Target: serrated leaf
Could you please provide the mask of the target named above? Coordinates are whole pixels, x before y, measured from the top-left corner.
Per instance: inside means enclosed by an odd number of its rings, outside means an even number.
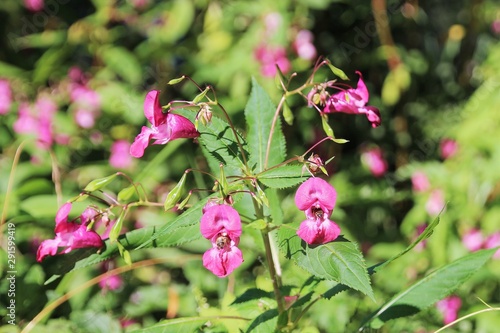
[[[220,171],[220,164],[223,163],[226,176],[241,175],[241,170],[245,168],[244,159],[240,150],[234,134],[227,122],[217,117],[212,117],[211,122],[205,125],[200,123],[198,129],[200,133],[198,140],[202,148],[202,152],[207,159],[211,171],[217,175]],[[177,110],[177,112],[194,122],[195,113],[187,110]],[[247,144],[244,138],[238,132],[238,137],[246,156],[248,156],[246,149]]]
[[[301,240],[296,234],[294,228],[280,228],[278,234],[280,246],[287,257],[292,259],[301,267],[310,273],[319,278],[336,281],[353,289],[357,290],[374,299],[373,292],[365,263],[362,254],[355,244],[340,236],[335,241],[320,245],[310,246]],[[299,227],[295,223],[293,227]]]
[[[281,128],[281,119],[277,117],[268,153],[268,143],[271,133],[270,133],[274,117],[276,112],[276,108],[269,96],[253,77],[251,94],[244,111],[245,116],[248,126],[248,133],[247,138],[250,155],[249,162],[251,168],[257,172],[261,172],[269,166],[273,166],[283,162],[286,156],[286,149],[285,140]]]
[[[270,309],[255,318],[254,320],[249,326],[246,332],[249,333],[263,333],[274,332],[275,330],[278,317],[278,309]]]
[[[362,328],[375,319],[379,321],[386,322],[392,319],[412,315],[430,306],[439,300],[449,295],[483,266],[488,260],[498,249],[494,248],[493,249],[481,250],[460,258],[428,275],[407,289],[398,294],[372,314],[364,323]]]
[[[273,188],[285,188],[294,186],[303,182],[309,178],[309,173],[303,171],[302,164],[296,164],[294,165],[285,165],[278,168],[274,168],[263,172],[257,175],[257,179],[261,182],[268,187]]]
[[[158,323],[152,326],[133,331],[133,333],[187,333],[194,332],[200,327],[210,320],[210,318],[194,317],[186,317],[184,318],[179,318],[161,321]]]

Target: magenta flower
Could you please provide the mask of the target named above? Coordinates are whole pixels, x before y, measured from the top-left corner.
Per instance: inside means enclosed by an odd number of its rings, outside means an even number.
[[[311,31],[307,30],[300,30],[297,34],[296,38],[292,45],[295,51],[300,58],[311,61],[315,59],[317,54],[315,46],[312,42],[314,37]]]
[[[413,191],[418,192],[422,192],[426,191],[430,188],[430,184],[428,179],[425,173],[420,171],[415,171],[411,177],[411,179]]]
[[[471,229],[462,236],[462,243],[469,251],[473,252],[478,250],[482,248],[483,246],[483,242],[484,238],[482,233],[480,230],[476,229]]]
[[[84,215],[80,216],[82,223],[79,224],[72,221],[68,222],[68,216],[72,207],[72,203],[65,203],[58,211],[55,218],[56,225],[55,228],[55,238],[43,241],[40,245],[37,252],[37,261],[40,262],[47,256],[51,256],[68,253],[75,249],[90,247],[102,247],[103,243],[100,236],[92,230],[87,230],[87,225],[89,221]],[[58,253],[58,248],[64,248],[64,250]]]
[[[105,293],[109,290],[113,291],[120,289],[123,285],[123,280],[121,276],[117,274],[110,274],[108,273],[100,279],[99,283],[99,287],[100,287],[103,293]],[[116,264],[113,260],[104,261],[101,265],[103,273],[109,272],[110,270],[114,269]]]
[[[425,208],[429,215],[433,216],[437,216],[445,206],[445,202],[444,195],[443,191],[439,189],[434,189],[431,193],[426,203]]]
[[[203,256],[203,264],[206,268],[219,277],[224,277],[228,275],[238,267],[243,261],[242,253],[237,246],[239,242],[239,238],[241,234],[241,221],[238,213],[235,209],[228,205],[218,205],[207,207],[201,219],[200,228],[203,237],[210,240],[212,244],[212,248],[206,251]]]
[[[384,159],[382,150],[377,147],[368,149],[362,153],[361,157],[363,162],[369,169],[372,174],[376,177],[380,177],[384,175],[387,171],[388,165],[385,159]]]
[[[33,12],[37,12],[42,10],[44,7],[44,0],[24,0],[24,6],[29,10]]]
[[[129,153],[131,144],[125,140],[117,140],[112,144],[111,149],[111,155],[109,161],[110,165],[115,168],[120,169],[124,169],[128,168],[132,165],[133,161]]]
[[[332,113],[339,112],[351,114],[365,114],[373,127],[378,127],[381,123],[380,111],[375,107],[366,105],[369,99],[369,93],[367,88],[359,71],[355,72],[360,76],[358,82],[356,89],[351,88],[339,92],[331,96],[329,100],[326,103],[323,113]]]
[[[0,115],[6,114],[9,110],[11,106],[12,102],[12,92],[11,90],[9,81],[2,79],[0,79]]]
[[[274,77],[277,73],[276,65],[280,69],[282,73],[287,73],[291,68],[290,62],[286,56],[286,52],[285,48],[277,46],[275,47],[267,45],[261,45],[256,48],[254,53],[255,57],[261,66],[261,74],[266,77]]]
[[[487,237],[483,245],[483,247],[487,249],[496,247],[500,246],[500,232],[496,232]],[[493,256],[493,258],[498,259],[500,259],[500,248]]]
[[[295,204],[300,210],[304,211],[307,219],[301,223],[297,235],[302,239],[309,244],[323,244],[335,240],[339,235],[341,231],[337,224],[329,219],[332,211],[335,205],[337,193],[335,189],[327,182],[323,179],[312,177],[300,185],[295,196]]]
[[[186,118],[180,115],[169,113],[163,113],[159,99],[160,91],[154,90],[147,94],[144,104],[144,113],[146,117],[151,124],[151,128],[143,126],[140,134],[136,136],[135,140],[130,148],[130,154],[138,159],[143,156],[145,148],[148,146],[151,139],[157,140],[152,144],[165,144],[173,140],[181,138],[195,138],[199,136],[199,133],[196,129],[193,123]]]
[[[70,85],[71,90],[70,95],[71,99],[76,110],[74,114],[74,118],[77,125],[83,128],[90,128],[94,127],[96,118],[100,115],[100,111],[101,103],[100,97],[97,92],[82,84],[75,83]],[[79,73],[71,73],[76,77]]]
[[[458,145],[456,141],[452,139],[442,139],[440,143],[440,154],[442,159],[446,159],[450,158],[454,156],[458,150]]]
[[[450,323],[456,320],[458,316],[458,312],[461,307],[462,303],[461,299],[457,296],[450,296],[446,298],[437,302],[436,305],[437,309],[442,313],[443,317],[443,321],[445,325]]]

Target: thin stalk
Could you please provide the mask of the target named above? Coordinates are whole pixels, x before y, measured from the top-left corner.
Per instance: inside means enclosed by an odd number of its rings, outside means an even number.
[[[57,160],[53,151],[51,150],[50,149],[50,153],[52,168],[52,179],[54,183],[58,206],[61,206],[63,200],[62,196],[61,177],[60,171],[57,164]]]
[[[461,321],[473,316],[486,312],[495,311],[500,311],[500,307],[495,308],[489,307],[489,308],[481,310],[471,313],[456,320],[442,327],[433,333],[438,333],[445,329],[450,327],[456,324]]]
[[[271,126],[271,127],[267,144],[265,157],[263,169],[266,169],[267,167],[270,152],[271,144],[276,125],[282,106],[286,99],[286,95],[287,94],[283,95],[276,109]]]

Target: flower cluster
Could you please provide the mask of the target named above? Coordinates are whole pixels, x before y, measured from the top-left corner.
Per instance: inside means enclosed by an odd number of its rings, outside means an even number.
[[[328,220],[335,205],[337,193],[335,189],[327,182],[321,178],[312,177],[300,185],[295,196],[295,204],[300,210],[304,211],[307,219],[302,222],[297,233],[299,237],[309,244],[323,244],[335,240],[339,235],[341,230],[334,221]]]
[[[197,138],[199,134],[193,123],[183,116],[170,113],[172,112],[163,113],[159,99],[160,91],[152,90],[147,95],[144,104],[144,113],[147,119],[151,124],[151,128],[143,126],[140,134],[138,134],[130,148],[130,154],[137,158],[142,157],[147,146],[148,146],[151,139],[155,139],[154,144],[165,144],[173,140],[180,138]]]
[[[51,256],[68,253],[75,249],[91,247],[95,247],[99,248],[103,246],[103,242],[100,236],[93,230],[88,230],[88,225],[95,215],[95,211],[89,208],[83,212],[79,218],[81,223],[80,224],[73,221],[68,221],[68,216],[72,207],[72,203],[65,203],[57,212],[55,219],[56,224],[55,229],[55,238],[46,240],[41,243],[37,252],[37,261],[41,262],[46,256]],[[58,248],[64,248],[64,250],[58,253]]]
[[[239,241],[242,230],[240,217],[237,211],[229,205],[212,205],[208,204],[204,209],[204,213],[201,219],[200,227],[201,233],[206,239],[210,240],[212,244],[212,248],[206,251],[203,256],[203,264],[206,268],[219,277],[224,277],[228,275],[238,267],[243,261],[242,253],[237,246]]]
[[[462,303],[461,299],[457,296],[450,296],[446,298],[437,302],[436,306],[443,316],[443,320],[444,324],[448,324],[456,320],[458,316],[458,311],[460,310]]]

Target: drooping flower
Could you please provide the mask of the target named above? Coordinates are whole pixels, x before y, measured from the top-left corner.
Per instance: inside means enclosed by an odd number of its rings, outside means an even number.
[[[119,169],[124,169],[128,168],[132,165],[133,161],[129,153],[130,148],[131,144],[125,140],[117,140],[112,144],[111,149],[111,155],[109,159],[109,162],[112,167]]]
[[[362,161],[368,168],[372,174],[376,177],[380,177],[384,175],[387,171],[388,165],[386,161],[383,156],[383,151],[377,147],[372,148],[368,149],[362,153],[361,157]]]
[[[369,92],[363,80],[362,74],[358,71],[355,72],[359,75],[358,85],[356,89],[351,88],[339,92],[333,95],[327,100],[323,113],[332,113],[339,112],[351,114],[365,114],[373,127],[378,127],[381,123],[380,111],[375,107],[366,105],[369,99]]]
[[[413,191],[418,192],[422,192],[426,191],[430,188],[430,184],[428,179],[425,173],[421,171],[417,171],[412,174],[411,179]]]
[[[458,312],[461,307],[462,303],[461,299],[457,296],[450,296],[446,298],[437,302],[436,305],[437,309],[442,313],[443,317],[443,321],[445,325],[450,323],[456,320],[458,316]]]
[[[9,110],[12,103],[12,92],[11,90],[9,81],[2,79],[0,79],[0,115],[6,114]]]
[[[302,222],[297,233],[299,237],[309,244],[323,244],[335,240],[339,235],[341,230],[334,221],[328,220],[335,205],[337,193],[335,189],[327,182],[320,178],[312,177],[300,185],[295,196],[295,203],[298,208],[305,212],[306,220]]]
[[[68,222],[68,216],[72,207],[72,203],[65,203],[58,211],[55,218],[56,225],[55,228],[55,238],[43,241],[40,245],[37,252],[37,261],[40,262],[47,256],[51,256],[68,253],[75,249],[90,247],[101,247],[103,243],[100,236],[92,230],[87,230],[87,225],[89,221],[85,216],[79,217],[83,223],[79,224],[73,221]],[[60,252],[58,252],[59,248],[65,248]]]
[[[444,138],[446,139],[441,140],[440,145],[440,154],[442,159],[448,159],[452,157],[457,153],[458,149],[458,145],[456,141],[452,139]]]
[[[199,133],[196,129],[193,123],[181,115],[173,114],[169,112],[163,114],[159,99],[160,91],[154,90],[147,94],[144,104],[144,113],[146,117],[151,124],[151,128],[143,126],[140,134],[138,134],[130,148],[130,154],[138,159],[143,156],[145,148],[148,146],[151,139],[157,140],[152,144],[165,144],[173,140],[181,138],[194,138],[199,136]]]
[[[241,233],[241,220],[237,211],[229,205],[212,205],[206,208],[201,219],[200,228],[203,237],[210,240],[212,244],[212,248],[206,251],[203,256],[203,265],[218,277],[224,277],[228,275],[243,262],[242,254],[239,248],[237,247]]]

